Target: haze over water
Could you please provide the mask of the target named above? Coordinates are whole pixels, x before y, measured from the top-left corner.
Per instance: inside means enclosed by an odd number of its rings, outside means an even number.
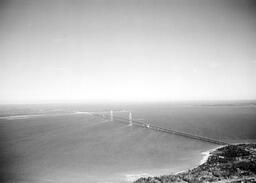
[[[157,175],[173,173],[196,166],[202,158],[201,152],[217,147],[213,144],[159,132],[135,126],[130,127],[126,124],[116,121],[112,122],[80,112],[90,111],[127,110],[132,111],[135,119],[147,119],[152,124],[181,131],[235,143],[240,142],[255,142],[256,136],[255,130],[256,110],[255,103],[211,105],[212,103],[200,105],[190,104],[157,103],[134,105],[96,105],[92,106],[80,104],[58,105],[18,105],[1,106],[0,128],[1,132],[1,151],[0,155],[2,182],[26,182],[30,183],[67,182],[128,182],[137,178],[141,175]]]

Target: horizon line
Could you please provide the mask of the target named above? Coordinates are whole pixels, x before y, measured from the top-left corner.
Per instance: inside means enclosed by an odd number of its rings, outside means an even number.
[[[41,105],[46,104],[44,105],[50,104],[48,105],[54,104],[52,105],[65,104],[89,104],[87,105],[96,104],[106,104],[104,105],[113,104],[137,104],[164,103],[215,103],[213,102],[220,103],[225,103],[230,102],[235,103],[240,102],[244,103],[251,102],[256,102],[256,99],[203,99],[199,99],[195,100],[189,99],[186,99],[182,100],[164,100],[166,101],[161,100],[133,101],[95,101],[75,100],[51,100],[35,101],[31,101],[27,102],[21,101],[23,102],[0,101],[0,105]]]

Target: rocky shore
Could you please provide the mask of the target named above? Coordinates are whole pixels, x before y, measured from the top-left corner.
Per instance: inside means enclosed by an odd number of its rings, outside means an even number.
[[[229,145],[219,148],[214,151],[210,152],[210,156],[208,157],[207,161],[197,167],[193,169],[173,175],[166,175],[157,177],[140,178],[133,183],[177,183],[175,182],[184,183],[198,183],[215,182],[222,183],[226,182],[231,183],[247,183],[256,182],[256,144],[238,144],[236,145]]]

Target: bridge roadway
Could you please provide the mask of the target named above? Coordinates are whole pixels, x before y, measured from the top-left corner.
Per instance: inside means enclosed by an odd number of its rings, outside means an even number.
[[[202,141],[214,144],[221,145],[229,145],[226,142],[210,138],[202,136],[191,134],[183,132],[180,132],[175,130],[164,128],[157,126],[145,123],[140,121],[134,120],[132,120],[132,125],[135,125],[140,127],[147,128],[153,130],[170,134],[172,134],[188,138]],[[123,118],[124,117],[119,117],[115,116],[115,120],[117,120],[126,124],[129,123],[129,119]],[[99,114],[95,114],[94,112],[93,116],[94,115],[102,118],[103,116]]]

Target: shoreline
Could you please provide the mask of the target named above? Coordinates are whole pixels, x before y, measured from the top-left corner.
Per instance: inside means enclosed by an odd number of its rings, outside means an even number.
[[[185,169],[175,172],[174,172],[170,174],[177,175],[181,173],[184,173],[205,163],[211,155],[211,153],[219,148],[225,147],[227,145],[220,145],[220,146],[213,148],[210,149],[206,151],[204,151],[200,153],[203,157],[201,159],[198,164],[195,165],[190,167],[190,168]],[[154,177],[156,177],[153,174],[149,173],[146,172],[148,171],[143,171],[145,172],[141,173],[127,174],[125,176],[125,181],[131,183],[141,178]],[[161,176],[166,174],[158,175],[156,176]]]
[[[202,152],[203,157],[201,160],[199,165],[191,169],[180,171],[175,174],[172,174],[155,177],[141,178],[135,181],[134,183],[145,183],[160,182],[158,183],[167,182],[182,182],[186,183],[191,182],[200,182],[204,183],[209,182],[216,182],[228,180],[232,182],[243,181],[256,181],[256,143],[251,143],[249,144],[238,144],[218,146],[218,147]]]
[[[210,154],[220,148],[227,146],[228,145],[220,145],[220,146],[213,148],[210,149],[206,151],[201,152],[200,154],[203,156],[199,162],[199,164],[193,167],[179,171],[174,173],[174,175],[176,175],[180,173],[183,173],[189,170],[197,167],[207,162],[208,158],[212,155]]]
[[[203,155],[203,156],[199,162],[199,164],[193,167],[179,171],[174,173],[174,175],[178,175],[180,173],[184,173],[189,170],[197,167],[207,162],[208,158],[212,155],[210,154],[220,148],[227,146],[228,145],[220,145],[220,146],[213,148],[210,149],[206,151],[201,152],[200,154]]]
[[[217,149],[222,148],[226,146],[229,146],[227,145],[220,145],[220,146],[210,149],[206,151],[201,152],[201,155],[203,155],[202,159],[200,161],[198,166],[203,164],[207,162],[208,158],[210,157],[212,152],[216,151]],[[195,166],[194,168],[196,168]]]
[[[227,145],[220,145],[220,146],[213,148],[210,149],[206,151],[201,152],[200,154],[203,155],[203,156],[199,162],[199,163],[189,168],[185,169],[176,172],[170,173],[174,175],[178,175],[178,174],[186,172],[191,169],[198,167],[200,165],[204,164],[208,159],[211,155],[211,153],[219,148],[226,146]],[[149,173],[146,172],[148,171],[145,171],[142,173],[126,174],[125,176],[126,178],[124,179],[128,182],[133,182],[139,179],[139,178],[156,177],[153,174]],[[161,175],[157,175],[160,176],[161,176]],[[165,174],[161,174],[163,175]]]

